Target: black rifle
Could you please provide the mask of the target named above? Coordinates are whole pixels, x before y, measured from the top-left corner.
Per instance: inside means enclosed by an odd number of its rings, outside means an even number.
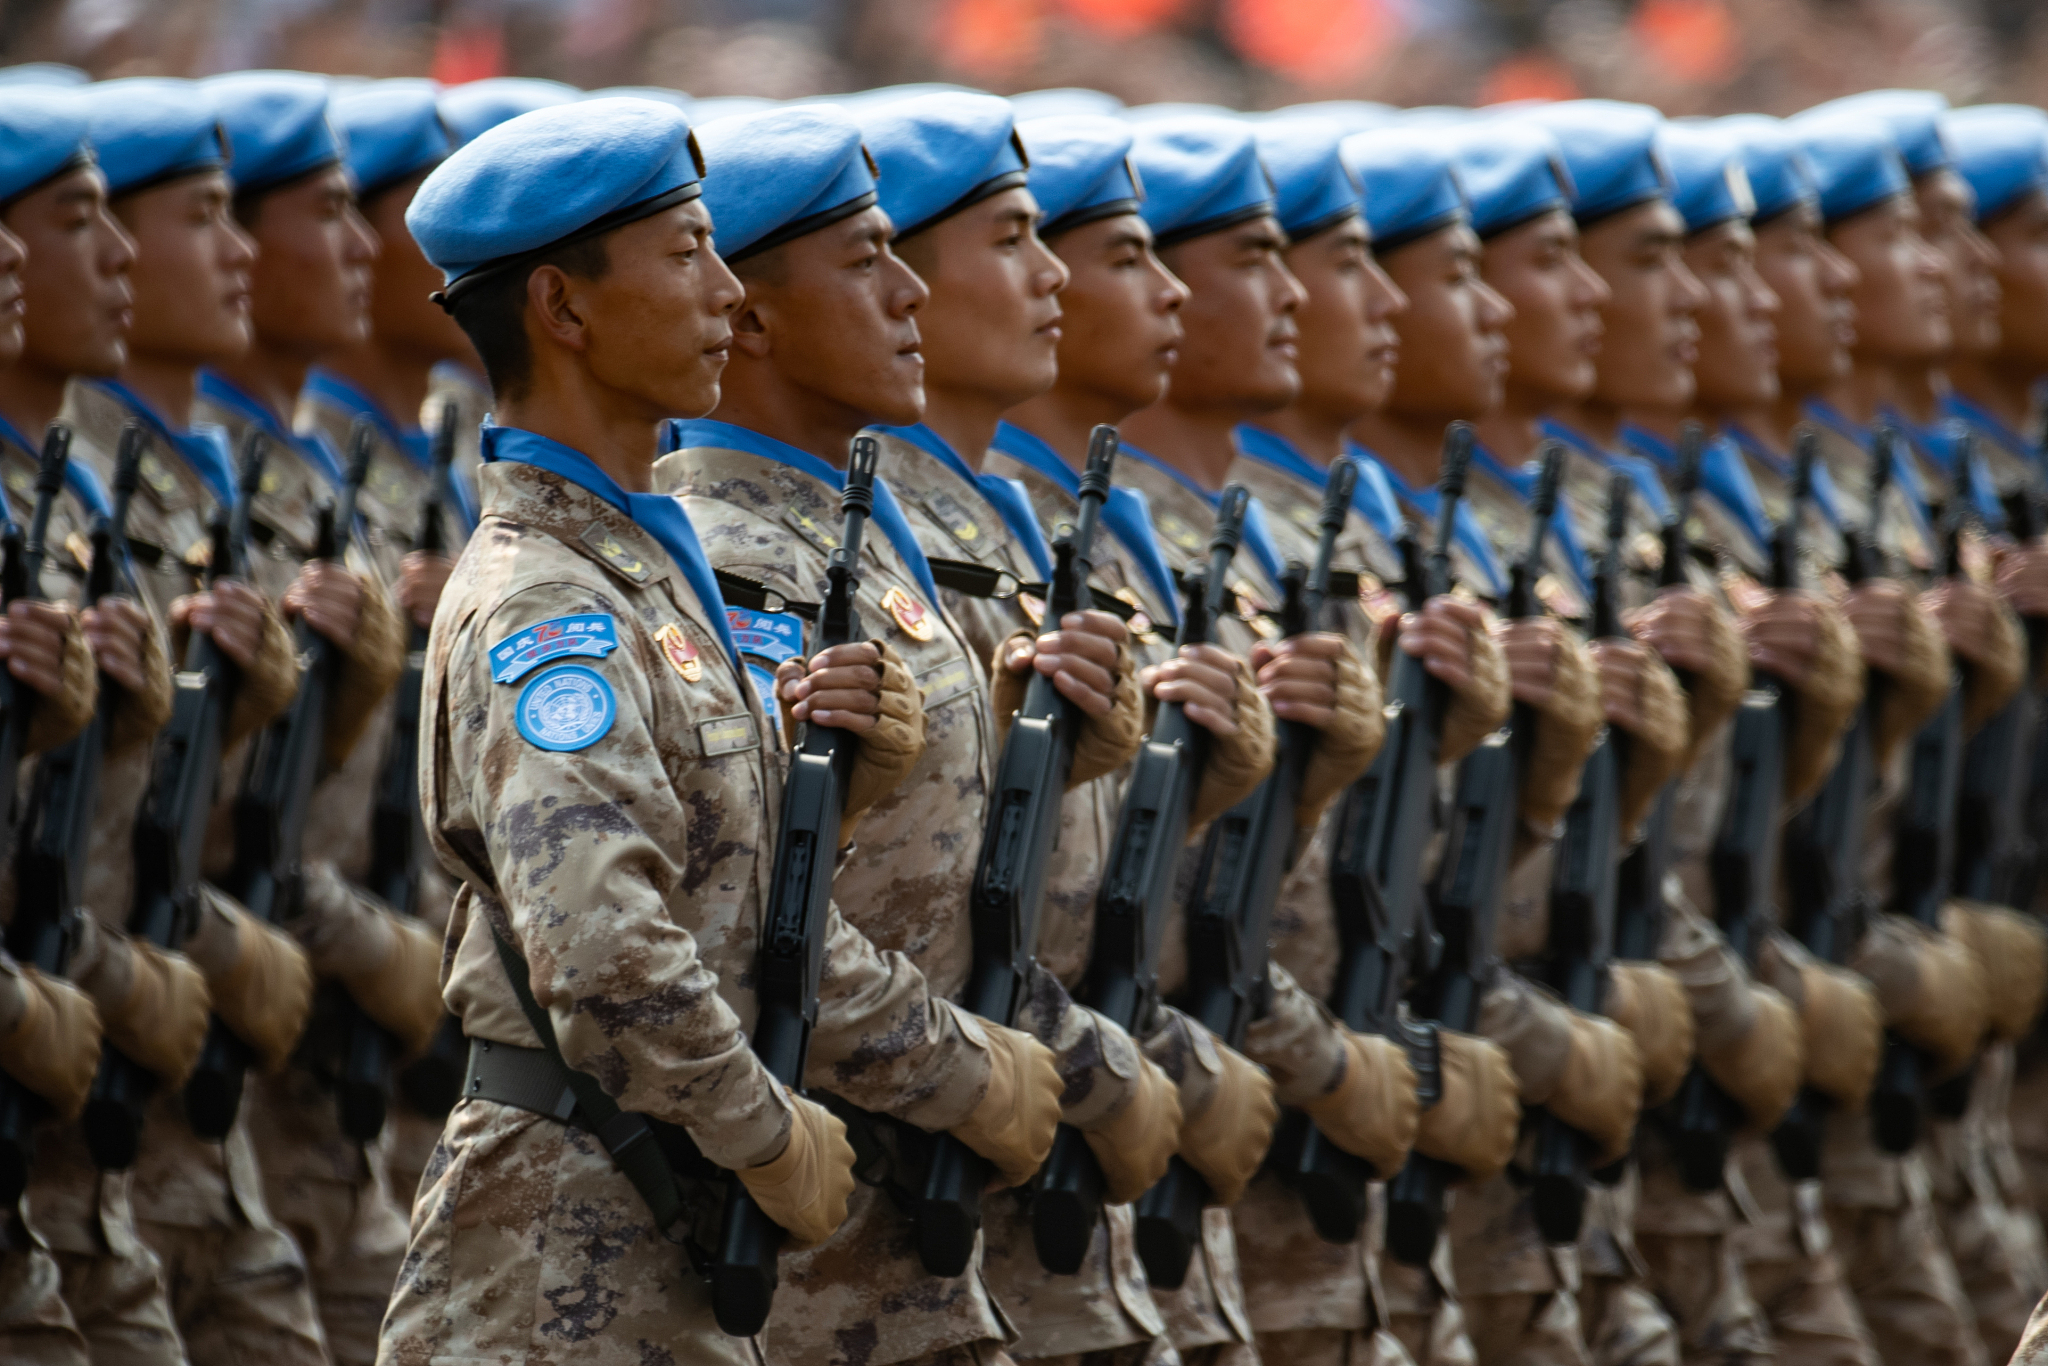
[[[6,930],[6,949],[16,960],[54,978],[66,975],[85,913],[82,894],[107,715],[122,694],[103,672],[96,711],[79,737],[38,759],[16,849],[16,906]],[[51,1115],[47,1104],[12,1078],[0,1076],[0,1202],[11,1206],[25,1188],[35,1146],[35,1127]],[[44,555],[49,509],[63,484],[70,432],[54,423],[47,431],[36,486],[37,499],[23,553],[22,578],[34,591]],[[99,518],[92,531],[93,558],[83,606],[92,607],[112,586],[122,522]],[[125,519],[127,499],[136,485],[142,432],[132,425],[123,431],[115,479],[115,518]]]
[[[71,429],[54,422],[46,430],[35,485],[35,496],[27,538],[9,515],[0,531],[0,612],[17,599],[40,600],[39,579],[48,524],[68,464]],[[0,667],[0,818],[4,818],[4,837],[11,842],[19,822],[17,776],[37,698],[34,689],[16,679],[10,671]]]
[[[1955,821],[1963,755],[1963,667],[1958,665],[1947,698],[1933,718],[1912,739],[1907,790],[1894,829],[1891,910],[1939,931],[1941,906],[1951,890],[1955,847]],[[1917,1143],[1927,1102],[1927,1060],[1919,1049],[1888,1030],[1884,1055],[1869,1106],[1876,1143],[1890,1153],[1906,1153]],[[1960,543],[1962,529],[1972,514],[1972,439],[1966,432],[1957,443],[1954,487],[1941,515],[1942,550],[1941,577],[1961,576]]]
[[[201,856],[219,781],[225,727],[241,682],[241,670],[206,632],[192,631],[181,668],[174,676],[173,714],[156,749],[150,785],[136,818],[133,837],[135,876],[129,933],[163,948],[176,950],[196,926],[200,908]],[[82,1118],[88,1150],[101,1169],[122,1170],[135,1164],[147,1109],[158,1085],[154,1074],[107,1045]],[[211,543],[206,574],[209,589],[223,578],[245,575],[251,508],[262,479],[267,438],[253,429],[244,442],[234,506],[216,509],[210,521]]]
[[[1138,754],[1123,799],[1095,903],[1095,926],[1088,969],[1073,998],[1137,1036],[1150,1030],[1158,1002],[1157,959],[1177,871],[1187,839],[1189,812],[1210,750],[1210,732],[1187,719],[1182,703],[1163,704]],[[1106,1189],[1099,1165],[1080,1131],[1061,1125],[1031,1201],[1034,1240],[1042,1266],[1058,1275],[1078,1272],[1100,1218]],[[1212,624],[1228,602],[1228,565],[1241,538],[1246,496],[1226,493],[1209,547],[1210,565],[1185,575],[1177,649],[1209,642]]]
[[[1582,770],[1579,793],[1568,810],[1556,851],[1548,902],[1549,928],[1545,982],[1574,1010],[1599,1015],[1613,947],[1620,835],[1620,787],[1627,760],[1628,737],[1606,726]],[[1532,1210],[1539,1231],[1552,1245],[1577,1242],[1589,1170],[1599,1155],[1583,1135],[1546,1110],[1537,1120],[1537,1140],[1531,1179]],[[1621,635],[1618,598],[1623,574],[1622,551],[1634,481],[1626,471],[1616,471],[1611,478],[1607,507],[1606,542],[1594,573],[1590,628],[1595,640]]]
[[[421,873],[424,838],[417,770],[422,683],[430,629],[415,622],[409,628],[407,663],[395,689],[392,729],[373,798],[368,889],[395,913],[413,915]],[[373,1142],[385,1125],[397,1041],[362,1010],[344,989],[330,994],[338,1067],[333,1078],[341,1132],[359,1142]],[[409,1100],[417,1093],[427,1100],[420,1113],[444,1116],[457,1099],[466,1058],[459,1020],[446,1015],[428,1053],[405,1069],[410,1084],[402,1083]],[[437,555],[445,548],[441,513],[454,452],[457,405],[444,404],[431,447],[431,474],[413,544],[416,550]]]
[[[782,797],[768,903],[763,919],[757,990],[758,1012],[751,1042],[766,1071],[787,1087],[802,1088],[811,1031],[816,1021],[823,950],[846,791],[859,747],[857,734],[842,728],[803,723],[797,734]],[[787,1234],[764,1213],[738,1177],[727,1177],[722,1230],[710,1277],[714,1314],[723,1331],[743,1338],[759,1332],[769,1313],[778,1280],[777,1254]],[[880,446],[874,437],[861,435],[854,440],[841,500],[843,523],[838,545],[830,552],[817,643],[819,652],[862,638],[856,603],[863,533],[873,506],[873,485]]]
[[[1456,1031],[1473,1031],[1493,949],[1494,926],[1514,847],[1521,782],[1536,723],[1533,708],[1515,703],[1509,722],[1461,762],[1446,826],[1443,852],[1428,902],[1442,946],[1436,962],[1425,965],[1407,999],[1412,1014]],[[1425,1267],[1440,1237],[1448,1188],[1465,1174],[1451,1163],[1416,1152],[1387,1186],[1387,1250],[1398,1262]],[[1543,611],[1534,590],[1544,572],[1545,549],[1554,518],[1565,451],[1560,443],[1548,442],[1542,450],[1540,472],[1531,500],[1529,540],[1522,557],[1511,566],[1504,615],[1524,619]],[[1446,517],[1438,526],[1439,544],[1449,521]]]
[[[1028,996],[1038,939],[1046,873],[1061,821],[1060,810],[1084,717],[1079,705],[1061,695],[1049,677],[1034,671],[1005,738],[970,896],[972,959],[962,1004],[979,1016],[1013,1027]],[[922,1193],[912,1212],[920,1258],[927,1272],[949,1278],[962,1274],[971,1258],[981,1224],[981,1193],[991,1178],[991,1164],[949,1133],[934,1138]],[[1054,538],[1055,566],[1048,588],[1046,620],[1056,623],[1088,604],[1093,548],[1100,510],[1109,493],[1117,443],[1116,429],[1106,424],[1095,427],[1080,484],[1077,522]]]
[[[233,802],[234,861],[223,888],[252,916],[276,924],[299,914],[303,893],[302,837],[313,790],[322,774],[328,715],[344,652],[303,618],[296,624],[295,641],[301,666],[297,692],[286,712],[256,737],[250,746],[242,789]],[[223,1141],[234,1124],[252,1051],[216,1014],[196,1068],[184,1091],[186,1116],[195,1135],[210,1141]],[[321,508],[312,559],[339,561],[353,533],[357,500],[374,447],[375,431],[368,419],[359,419],[352,434],[349,467],[338,500]]]

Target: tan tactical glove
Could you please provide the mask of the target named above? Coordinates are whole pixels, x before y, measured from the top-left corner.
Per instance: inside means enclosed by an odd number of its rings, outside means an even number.
[[[1567,639],[1559,642],[1554,655],[1553,693],[1547,706],[1538,712],[1534,738],[1524,775],[1520,803],[1521,818],[1532,828],[1545,831],[1556,826],[1578,794],[1581,772],[1602,723],[1600,680],[1592,658],[1585,647]]]
[[[1883,1016],[1874,988],[1860,976],[1830,964],[1810,961],[1800,966],[1803,1000],[1801,1019],[1808,1083],[1849,1111],[1860,1110],[1868,1099],[1883,1057]]]
[[[1750,994],[1753,1017],[1747,1029],[1700,1052],[1701,1065],[1720,1088],[1742,1107],[1751,1127],[1765,1132],[1775,1127],[1795,1100],[1804,1075],[1805,1062],[1801,1020],[1790,1002],[1781,994],[1763,983],[1751,983]]]
[[[1637,1046],[1642,1062],[1647,1104],[1656,1106],[1676,1095],[1695,1053],[1695,1022],[1685,989],[1677,975],[1657,964],[1619,962],[1611,965],[1604,1008],[1607,1016],[1627,1031]]]
[[[106,735],[106,756],[111,760],[150,740],[169,719],[173,708],[174,693],[171,668],[160,632],[153,624],[141,632],[141,650],[138,665],[145,686],[139,691],[125,690],[118,706],[111,708]]]
[[[1304,776],[1295,814],[1298,830],[1315,831],[1329,802],[1368,770],[1385,737],[1385,721],[1379,681],[1347,647],[1333,662],[1336,674],[1336,703],[1331,724],[1320,731]]]
[[[404,670],[407,655],[408,625],[375,574],[352,569],[363,586],[357,628],[343,652],[341,663],[328,703],[324,742],[325,761],[332,770],[341,767],[368,725],[372,715]]]
[[[1621,830],[1633,832],[1657,794],[1679,770],[1687,734],[1687,717],[1684,696],[1670,667],[1652,649],[1632,640],[1595,640],[1589,647],[1598,666],[1612,652],[1627,652],[1636,656],[1639,662],[1633,673],[1634,695],[1621,700],[1620,715],[1634,717],[1634,725],[1626,725],[1628,761],[1621,776],[1619,815]],[[1610,699],[1603,697],[1603,711]]]
[[[98,673],[79,615],[68,605],[43,604],[62,611],[65,617],[60,662],[61,684],[56,695],[36,694],[23,747],[23,755],[34,755],[53,749],[76,737],[95,713],[98,693]]]
[[[0,1037],[0,1069],[46,1102],[66,1121],[76,1118],[87,1099],[101,1054],[101,1023],[90,997],[67,982],[45,976],[33,968],[10,963],[0,969],[0,1019],[5,1021]]]
[[[1222,1066],[1213,1098],[1203,1109],[1183,1122],[1179,1155],[1205,1179],[1220,1206],[1231,1206],[1240,1198],[1265,1157],[1279,1113],[1270,1077],[1248,1059],[1219,1042],[1215,1047]]]
[[[180,1088],[190,1076],[203,1047],[211,1014],[211,997],[200,969],[181,955],[168,952],[144,940],[129,939],[121,943],[129,980],[119,1007],[105,1012],[107,1040],[133,1061],[149,1069],[169,1088]]]
[[[1785,751],[1782,788],[1787,804],[1804,803],[1833,767],[1839,754],[1839,744],[1864,696],[1865,672],[1856,636],[1847,619],[1833,603],[1821,602],[1815,620],[1815,652],[1804,686],[1795,693]]]
[[[1691,672],[1685,692],[1687,718],[1685,746],[1680,761],[1680,771],[1689,771],[1699,760],[1707,746],[1734,715],[1751,677],[1746,644],[1732,616],[1717,605],[1706,615],[1708,667]]]
[[[1521,1115],[1516,1079],[1506,1050],[1486,1039],[1438,1028],[1441,1099],[1421,1115],[1414,1143],[1415,1150],[1459,1168],[1474,1183],[1488,1180],[1506,1168],[1516,1145]]]
[[[2018,692],[2025,672],[2027,650],[2023,630],[2016,615],[2008,605],[1999,602],[1993,615],[1994,633],[1991,645],[1983,655],[1962,660],[1968,667],[1964,675],[1964,733],[1971,736]]]
[[[1485,631],[1467,630],[1471,651],[1471,685],[1466,689],[1452,691],[1445,716],[1439,754],[1440,764],[1453,764],[1470,754],[1484,739],[1505,724],[1512,709],[1511,683],[1507,661],[1497,641]]]
[[[411,918],[385,914],[372,921],[383,944],[371,947],[372,968],[343,975],[340,980],[365,1015],[396,1037],[405,1057],[425,1053],[447,1012],[439,982],[442,953],[441,937]]]
[[[925,717],[922,694],[901,658],[885,641],[871,640],[881,653],[883,666],[876,726],[861,734],[844,804],[839,839],[842,848],[849,842],[860,815],[895,788],[916,767],[925,745]],[[1016,711],[1014,703],[1007,710],[997,709],[1005,719]]]
[[[1209,746],[1209,755],[1190,809],[1190,831],[1202,827],[1256,789],[1275,764],[1275,717],[1266,698],[1259,691],[1246,661],[1234,660],[1237,674],[1235,717],[1237,728],[1233,734],[1212,736]],[[1156,712],[1156,701],[1147,711]]]
[[[1068,791],[1123,767],[1136,753],[1146,729],[1146,703],[1137,681],[1135,664],[1127,646],[1119,644],[1113,710],[1101,717],[1086,716],[1077,737],[1073,766],[1067,782]],[[1015,714],[1021,707],[1035,670],[1017,672],[1006,665],[1018,644],[1033,644],[1040,633],[1019,629],[997,644],[990,662],[992,707],[997,720],[997,745],[1002,745]]]
[[[1015,1187],[1030,1179],[1048,1155],[1060,1118],[1060,1101],[1064,1088],[1052,1052],[1030,1035],[986,1020],[974,1019],[987,1040],[991,1074],[986,1092],[968,1116],[949,1132],[997,1167],[1001,1186]]]
[[[1181,1140],[1182,1115],[1179,1091],[1164,1072],[1147,1058],[1140,1057],[1140,1080],[1130,1099],[1109,1121],[1082,1134],[1101,1167],[1105,1179],[1107,1204],[1124,1204],[1135,1200],[1164,1176]]]
[[[1956,898],[1943,907],[1944,931],[1969,947],[1975,955],[1986,979],[1986,1001],[1991,1037],[1997,1040],[2015,1041],[2027,1035],[2041,1009],[2044,987],[2048,985],[2048,937],[2037,920],[2002,906]]]
[[[1874,918],[1848,965],[1871,982],[1889,1027],[1932,1057],[1937,1077],[1950,1075],[1968,1063],[1985,1036],[1988,1023],[1984,974],[1975,954],[1961,941],[1938,933],[1905,917],[1889,913]]]
[[[1880,770],[1888,766],[1899,745],[1928,721],[1941,706],[1951,688],[1953,672],[1951,655],[1931,615],[1910,597],[1901,596],[1899,605],[1903,663],[1898,671],[1885,675],[1883,699],[1877,710],[1877,722],[1873,739],[1876,762]]]
[[[782,1153],[771,1161],[735,1173],[762,1210],[774,1222],[788,1232],[792,1250],[815,1245],[830,1236],[846,1220],[849,1198],[854,1188],[855,1153],[847,1139],[845,1124],[822,1106],[792,1093],[786,1094],[793,1112],[789,1140]]]
[[[1345,1151],[1368,1162],[1383,1180],[1400,1169],[1415,1141],[1420,1113],[1415,1074],[1402,1047],[1385,1037],[1343,1031],[1347,1065],[1335,1089],[1304,1102],[1301,1107],[1329,1141]]]
[[[1644,1094],[1642,1061],[1635,1044],[1626,1031],[1607,1019],[1572,1011],[1570,1025],[1570,1043],[1559,1084],[1545,1103],[1553,1115],[1592,1141],[1600,1152],[1599,1166],[1617,1161],[1628,1151]]]
[[[276,1073],[285,1066],[302,1033],[310,1011],[313,978],[304,951],[285,931],[256,919],[210,885],[202,884],[202,905],[198,929],[185,941],[184,950],[205,975],[216,1013],[256,1053],[262,1070]]]
[[[223,742],[224,753],[283,713],[296,693],[299,679],[297,651],[292,631],[287,627],[275,604],[267,599],[262,602],[262,634],[256,653],[249,666],[243,668],[224,731]],[[172,651],[174,660],[183,660],[190,629],[180,627],[173,634]]]

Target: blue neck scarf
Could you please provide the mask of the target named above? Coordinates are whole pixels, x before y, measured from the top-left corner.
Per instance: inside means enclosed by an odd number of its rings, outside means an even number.
[[[1907,494],[1905,502],[1923,538],[1932,543],[1927,491],[1906,444],[1895,446],[1892,475],[1892,484]],[[1853,443],[1858,449],[1868,453],[1872,446],[1871,430],[1853,423],[1831,404],[1817,398],[1808,400],[1804,407],[1809,416]]]
[[[1792,474],[1791,463],[1766,447],[1761,440],[1738,424],[1732,422],[1725,425],[1724,433],[1745,455],[1770,469],[1789,484]],[[1832,476],[1824,461],[1817,461],[1813,469],[1812,492],[1813,501],[1829,524],[1839,531],[1844,523],[1837,492],[1832,481]]]
[[[551,439],[523,429],[486,425],[481,431],[482,457],[485,462],[510,461],[549,471],[606,501],[654,538],[676,564],[707,614],[738,677],[746,678],[715,573],[679,500],[665,495],[626,493],[613,479],[584,454]]]
[[[1544,435],[1564,442],[1609,470],[1621,470],[1629,475],[1638,493],[1660,521],[1671,514],[1671,502],[1655,466],[1642,458],[1604,449],[1581,432],[1549,419],[1544,419],[1538,425]],[[1629,439],[1629,432],[1624,429],[1624,440]]]
[[[1041,581],[1050,581],[1054,566],[1053,557],[1026,493],[1019,483],[991,474],[974,472],[946,441],[924,423],[909,426],[877,429],[903,440],[928,453],[977,490],[1000,517],[1032,563]]]
[[[1240,450],[1250,459],[1289,473],[1319,489],[1327,489],[1329,471],[1307,458],[1289,440],[1247,422],[1234,429]],[[1359,474],[1354,487],[1353,506],[1390,544],[1398,534],[1401,515],[1390,485],[1377,461],[1353,458]],[[1346,454],[1351,456],[1354,443],[1346,442]]]
[[[1487,577],[1488,583],[1474,588],[1485,596],[1500,599],[1508,589],[1508,578],[1494,549],[1469,505],[1461,501],[1454,514],[1453,537],[1469,558]],[[1372,461],[1380,470],[1398,498],[1414,507],[1426,518],[1435,519],[1440,505],[1440,492],[1433,484],[1411,489],[1396,471],[1379,463],[1367,449],[1354,443],[1347,443],[1347,449],[1355,458]],[[1520,488],[1509,478],[1510,488]]]
[[[845,474],[823,460],[786,443],[744,427],[708,419],[670,420],[665,426],[663,452],[703,447],[722,448],[742,451],[789,466],[819,480],[839,492],[845,488]],[[874,502],[871,518],[882,530],[911,571],[934,611],[940,608],[939,593],[927,559],[895,497],[883,477],[874,479]]]
[[[308,376],[303,392],[324,401],[352,418],[366,417],[376,424],[384,438],[422,470],[431,474],[433,466],[430,434],[420,427],[401,427],[366,393],[340,375],[315,367]],[[451,468],[444,492],[453,498],[467,532],[475,530],[478,510],[471,492]]]
[[[1159,601],[1165,605],[1172,625],[1178,627],[1182,608],[1172,572],[1153,531],[1149,504],[1141,491],[1113,485],[1100,513],[1102,519],[1143,573]],[[1026,465],[1054,482],[1072,497],[1079,497],[1079,474],[1053,448],[1033,434],[1006,421],[999,424],[992,448]]]
[[[1773,528],[1740,450],[1727,436],[1716,434],[1705,443],[1700,464],[1700,487],[1741,524],[1761,548],[1769,548]],[[1623,437],[1634,449],[1643,453],[1662,471],[1675,471],[1678,451],[1661,436],[1629,423],[1623,430]]]
[[[187,463],[221,507],[232,507],[236,497],[236,476],[227,433],[224,428],[208,423],[198,423],[185,432],[179,432],[141,396],[117,381],[101,380],[93,382],[114,397]]]
[[[73,458],[65,463],[65,484],[96,516],[111,515],[111,504],[107,492],[98,475],[82,461]],[[14,444],[39,459],[41,450],[40,443],[31,443],[23,433],[4,417],[0,415],[0,439]]]
[[[1564,498],[1560,496],[1551,521],[1551,538],[1564,549],[1568,567],[1573,575],[1579,595],[1587,601],[1591,600],[1591,567]],[[1473,449],[1474,465],[1511,489],[1525,506],[1533,495],[1537,474],[1534,465],[1511,470],[1482,443],[1475,441]]]
[[[339,490],[346,480],[342,459],[321,434],[302,435],[288,429],[263,405],[231,382],[210,369],[201,369],[197,393],[211,402],[234,411],[263,430],[274,441],[297,453],[317,470],[334,490]]]
[[[1942,400],[1943,406],[1953,419],[1961,421],[1983,433],[2011,453],[2038,469],[2043,455],[2035,444],[1992,412],[1951,390]]]
[[[1250,549],[1270,583],[1277,589],[1284,575],[1284,563],[1265,516],[1263,506],[1257,498],[1248,500],[1243,526],[1243,544]],[[1220,504],[1220,493],[1209,493],[1183,474],[1140,448],[1125,442],[1120,447],[1119,458],[1134,458],[1165,474],[1214,509]]]
[[[1919,455],[1953,479],[1956,471],[1957,452],[1966,434],[1966,427],[1960,418],[1946,416],[1931,424],[1919,424],[1894,408],[1887,408],[1887,416],[1906,436]],[[1971,466],[1973,504],[1988,527],[1995,529],[2004,526],[2004,513],[1988,461],[1980,450],[1972,453]]]

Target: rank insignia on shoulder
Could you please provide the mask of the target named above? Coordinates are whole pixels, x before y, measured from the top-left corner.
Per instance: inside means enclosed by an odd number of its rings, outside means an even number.
[[[174,474],[151,452],[146,452],[142,457],[139,468],[142,480],[161,496],[167,496],[177,490],[178,482]]]
[[[616,624],[611,614],[594,613],[578,616],[557,618],[537,623],[497,642],[489,650],[494,682],[510,684],[542,664],[566,656],[604,657],[619,645]]]
[[[1202,550],[1205,543],[1201,534],[1183,519],[1171,512],[1160,512],[1158,519],[1158,529],[1170,543],[1184,551],[1192,553]]]
[[[538,748],[554,752],[572,752],[586,748],[608,733],[616,717],[617,703],[610,685],[596,671],[578,664],[558,664],[535,676],[522,691],[515,708],[515,723],[521,735]]]
[[[73,530],[65,538],[65,549],[82,569],[89,571],[92,563],[92,544],[89,538],[79,531]]]
[[[919,642],[929,642],[935,638],[935,630],[927,606],[898,586],[892,586],[882,598],[881,604],[907,636]]]
[[[1127,624],[1131,632],[1143,636],[1155,635],[1155,625],[1137,593],[1127,585],[1116,589],[1112,596],[1135,609]]]
[[[702,679],[702,667],[697,648],[677,623],[669,622],[660,627],[654,634],[655,641],[660,645],[669,664],[686,683],[695,684]]]
[[[805,538],[828,553],[839,546],[837,533],[793,502],[784,510],[784,520]]]
[[[802,655],[804,648],[803,622],[795,613],[772,613],[727,605],[727,621],[737,647],[741,653],[760,657],[775,665]]]
[[[936,491],[922,500],[934,517],[955,539],[971,549],[980,549],[986,542],[977,524],[956,499],[942,491]]]
[[[607,566],[624,577],[636,583],[645,582],[652,573],[642,558],[627,547],[601,522],[593,522],[579,537]]]

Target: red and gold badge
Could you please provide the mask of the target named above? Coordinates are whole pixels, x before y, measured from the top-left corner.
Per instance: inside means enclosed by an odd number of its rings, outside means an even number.
[[[905,634],[918,642],[928,642],[935,638],[935,629],[926,606],[900,587],[891,587],[883,596],[881,605],[888,611]]]
[[[655,637],[669,663],[686,683],[695,684],[701,680],[702,667],[697,648],[675,622],[665,624],[656,631]]]

